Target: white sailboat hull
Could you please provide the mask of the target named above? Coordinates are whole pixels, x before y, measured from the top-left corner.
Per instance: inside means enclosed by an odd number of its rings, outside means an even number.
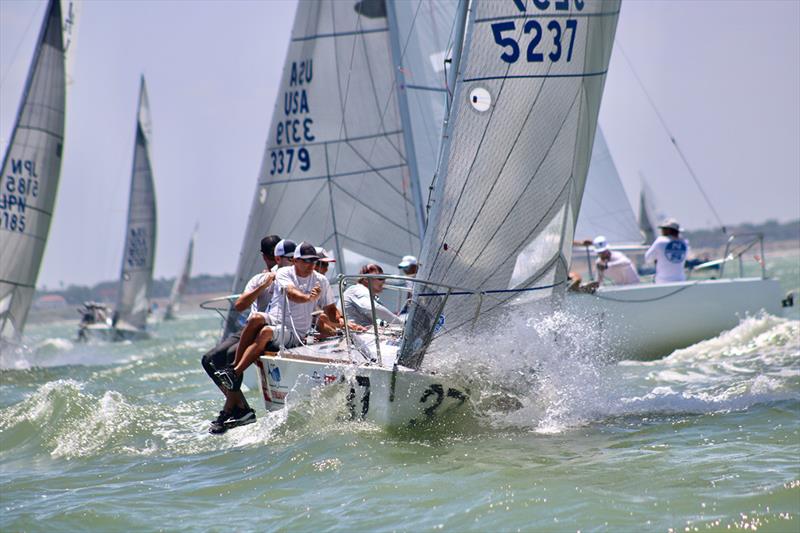
[[[566,300],[568,312],[587,323],[587,341],[602,347],[621,359],[651,360],[663,357],[676,350],[713,337],[736,326],[743,317],[764,311],[780,317],[782,290],[777,280],[754,278],[740,278],[727,280],[705,280],[646,285],[603,287],[596,294],[568,293]]]
[[[83,330],[85,336],[85,340],[100,340],[109,342],[132,341],[145,340],[151,338],[150,332],[125,325],[118,325],[115,327],[105,324],[93,324],[86,326]]]
[[[345,387],[347,391],[345,405],[332,407],[341,409],[349,419],[370,421],[382,427],[399,429],[416,427],[460,410],[468,398],[468,391],[461,387],[456,387],[436,375],[401,367],[389,368],[373,365],[358,365],[353,363],[307,357],[301,359],[290,356],[264,355],[257,362],[260,385],[265,405],[268,410],[275,410],[284,407],[287,397],[308,398],[316,387]]]

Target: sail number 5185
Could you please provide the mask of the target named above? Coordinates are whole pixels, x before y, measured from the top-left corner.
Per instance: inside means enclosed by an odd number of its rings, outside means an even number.
[[[528,62],[544,62],[544,54],[539,47],[545,37],[545,43],[552,39],[552,48],[547,55],[551,62],[556,62],[565,57],[567,62],[571,61],[577,26],[577,19],[567,19],[562,26],[558,20],[550,20],[544,29],[538,20],[532,19],[526,21],[522,29],[524,34],[531,36],[526,51],[526,58]],[[513,37],[516,26],[514,21],[496,22],[490,26],[496,43],[505,49],[500,57],[506,63],[515,63],[520,57],[520,43]],[[550,33],[545,36],[545,29]]]

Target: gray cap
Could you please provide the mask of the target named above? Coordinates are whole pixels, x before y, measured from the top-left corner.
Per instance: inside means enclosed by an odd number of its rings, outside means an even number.
[[[682,231],[681,227],[677,220],[673,218],[668,218],[662,222],[658,227],[663,228],[672,229],[679,232]]]

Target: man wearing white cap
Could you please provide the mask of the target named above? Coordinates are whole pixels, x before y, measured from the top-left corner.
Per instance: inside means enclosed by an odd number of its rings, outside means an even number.
[[[402,257],[401,261],[398,265],[398,267],[402,273],[402,275],[408,278],[414,278],[418,271],[418,261],[416,257],[412,255],[407,255]],[[411,281],[404,283],[409,292],[407,294],[400,311],[401,314],[407,312],[408,303],[411,299],[414,285]]]
[[[620,285],[635,284],[641,282],[634,266],[629,258],[621,252],[610,250],[605,236],[599,236],[593,240],[594,251],[598,254],[596,265],[598,272],[598,281],[601,285],[605,280],[610,280],[616,285]]]
[[[662,233],[653,243],[644,256],[647,262],[655,261],[656,266],[655,283],[661,283],[681,281],[685,281],[686,277],[684,267],[689,251],[689,245],[687,240],[680,237],[681,228],[677,220],[671,218],[664,221],[659,227]]]

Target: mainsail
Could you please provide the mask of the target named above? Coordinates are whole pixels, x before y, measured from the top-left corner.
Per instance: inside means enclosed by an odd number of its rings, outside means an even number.
[[[471,2],[434,196],[434,201],[424,239],[419,278],[490,293],[491,298],[444,296],[445,290],[417,285],[400,353],[399,364],[418,369],[434,336],[464,331],[464,327],[510,299],[532,294],[544,294],[564,285],[570,260],[573,233],[582,198],[605,78],[619,11],[619,2],[548,1],[529,3],[522,0],[482,1]]]
[[[61,6],[59,0],[50,0],[34,53],[11,139],[4,157],[0,177],[0,339],[15,339],[21,336],[33,296],[51,222],[57,191],[62,158],[65,112],[65,61]]]
[[[639,244],[642,240],[642,235],[639,230],[637,222],[604,137],[602,130],[599,125],[596,134],[575,234],[578,239],[592,239],[602,234],[611,243]]]
[[[136,133],[125,242],[116,315],[119,320],[139,329],[144,329],[149,309],[149,301],[156,246],[156,212],[155,191],[149,149],[152,134],[148,100],[144,77],[141,79],[137,118]]]
[[[268,233],[298,241],[304,240],[334,251],[338,272],[355,272],[363,262],[376,262],[391,268],[403,255],[419,252],[420,230],[397,95],[386,6],[383,0],[322,0],[318,2],[299,2],[267,143],[232,290],[239,293],[252,275],[264,268],[258,242]],[[225,333],[235,330],[238,315],[231,311]]]
[[[168,320],[174,318],[174,314],[177,310],[179,306],[180,300],[186,289],[190,278],[193,258],[193,252],[197,229],[195,228],[189,243],[185,259],[181,273],[176,279],[172,287],[169,301],[166,308],[164,318]]]

